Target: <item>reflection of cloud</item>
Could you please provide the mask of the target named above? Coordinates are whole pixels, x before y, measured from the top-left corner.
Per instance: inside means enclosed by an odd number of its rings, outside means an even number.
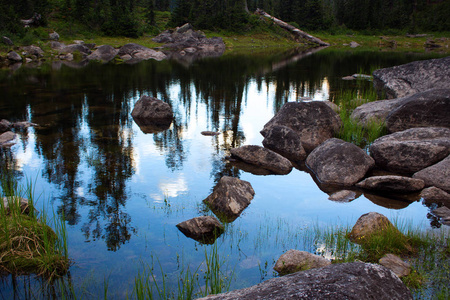
[[[82,187],[77,187],[75,191],[75,193],[76,193],[78,197],[84,197],[85,195],[84,188]]]
[[[33,167],[37,167],[39,166],[39,162],[38,160],[34,158],[34,149],[33,145],[35,144],[35,140],[36,138],[34,133],[31,129],[28,132],[28,143],[27,143],[25,148],[21,147],[21,145],[17,146],[17,143],[15,147],[20,147],[21,149],[22,150],[18,150],[16,154],[15,153],[17,168],[18,170],[22,170],[25,165],[27,165]],[[19,141],[19,137],[17,136],[15,141],[17,142]]]
[[[166,198],[174,198],[188,191],[188,186],[185,178],[181,175],[177,178],[163,178],[158,185],[158,187],[162,194],[155,193],[149,196],[157,202],[162,202]]]

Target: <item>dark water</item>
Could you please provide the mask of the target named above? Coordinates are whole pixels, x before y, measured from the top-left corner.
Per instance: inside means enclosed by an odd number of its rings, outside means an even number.
[[[63,215],[67,223],[69,254],[74,263],[66,280],[73,284],[78,294],[83,289],[94,298],[102,294],[104,282],[108,281],[108,294],[115,298],[123,298],[132,293],[135,277],[145,264],[151,264],[157,260],[169,278],[185,266],[199,266],[204,258],[204,251],[212,248],[185,237],[175,226],[179,222],[198,216],[212,214],[201,202],[211,193],[216,182],[224,175],[234,176],[250,182],[256,193],[251,204],[237,220],[227,226],[226,231],[217,241],[219,251],[236,277],[230,288],[249,286],[272,276],[274,261],[285,251],[292,248],[313,251],[317,245],[309,245],[302,236],[313,226],[332,226],[353,224],[360,215],[372,211],[380,212],[391,218],[404,219],[428,229],[434,220],[427,218],[428,209],[419,202],[390,201],[365,194],[347,204],[328,200],[329,195],[319,188],[309,173],[295,169],[287,176],[256,176],[233,167],[224,158],[231,148],[251,144],[261,145],[262,137],[259,133],[263,126],[285,102],[307,99],[338,101],[339,93],[356,87],[356,83],[340,80],[344,76],[431,57],[423,55],[397,53],[336,51],[327,49],[307,55],[296,50],[232,54],[191,63],[147,61],[132,65],[105,65],[91,64],[81,68],[56,63],[33,68],[23,67],[14,72],[6,70],[0,71],[0,118],[15,121],[28,120],[40,126],[22,131],[16,145],[9,149],[2,149],[2,165],[7,166],[21,182],[31,179],[35,184],[35,194],[39,196],[38,207],[47,207],[47,211]],[[131,118],[131,110],[141,95],[151,95],[171,104],[176,118],[168,130],[153,134],[144,134]],[[40,281],[28,276],[15,277],[7,276],[0,281],[1,295],[4,299],[38,297],[49,292]],[[218,137],[203,136],[199,133],[205,130],[222,132]]]

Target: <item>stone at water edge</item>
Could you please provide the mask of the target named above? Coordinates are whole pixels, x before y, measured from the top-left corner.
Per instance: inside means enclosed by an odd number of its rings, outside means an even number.
[[[441,219],[440,221],[445,225],[446,225],[450,226],[450,208],[446,207],[447,206],[444,206],[437,208],[432,211],[433,214]]]
[[[0,135],[0,146],[5,146],[10,145],[13,143],[17,136],[14,132],[8,131],[1,134]]]
[[[355,120],[364,127],[368,127],[370,123],[376,122],[379,123],[385,123],[386,118],[391,112],[393,110],[400,106],[404,102],[406,98],[397,98],[399,99],[382,100],[370,102],[361,105],[357,107],[353,111],[351,115],[351,119]]]
[[[180,223],[175,226],[186,236],[202,243],[209,244],[213,244],[216,239],[224,232],[224,227],[215,217],[211,216],[204,216],[200,217],[197,217]]]
[[[0,122],[0,133],[6,132],[6,131],[10,130],[11,126],[12,128],[12,123],[5,119],[2,119]]]
[[[427,187],[434,186],[446,191],[446,192],[450,192],[450,155],[441,161],[422,170],[417,172],[413,176],[413,178],[420,179],[424,181]]]
[[[340,299],[357,300],[366,299],[389,300],[412,300],[413,298],[410,291],[400,279],[390,270],[378,264],[368,264],[360,262],[351,263],[335,264],[326,267],[299,272],[280,277],[267,280],[257,285],[251,287],[216,295],[212,295],[199,299],[218,300],[244,300],[267,299],[274,300],[297,299]]]
[[[305,160],[307,155],[303,147],[301,142],[301,138],[299,134],[290,128],[286,126],[277,125],[273,125],[266,130],[266,134],[264,139],[262,143],[264,147],[269,149],[275,152],[292,161],[301,161]]]
[[[386,255],[382,257],[379,261],[380,264],[388,268],[394,272],[399,278],[409,275],[411,271],[411,266],[410,264],[405,262],[399,257],[395,255],[391,254],[386,254]]]
[[[439,206],[443,205],[449,208],[450,208],[450,194],[439,188],[433,186],[422,190],[422,191],[420,195],[424,200],[425,205],[430,205],[434,203],[438,204]]]
[[[222,177],[214,188],[213,193],[203,200],[211,209],[217,217],[223,221],[230,222],[234,221],[250,203],[255,193],[250,183],[233,177],[225,176]]]
[[[356,184],[357,187],[365,189],[370,190],[385,192],[404,192],[406,193],[419,191],[423,189],[425,185],[424,181],[420,179],[416,179],[408,177],[393,175],[387,175],[385,176],[375,176],[369,177],[360,182]]]
[[[281,275],[289,274],[310,269],[318,268],[327,266],[331,264],[331,261],[320,256],[312,254],[308,252],[291,249],[279,257],[273,269]]]
[[[109,45],[102,45],[97,48],[94,52],[87,56],[88,61],[89,60],[96,60],[104,62],[108,62],[112,60],[118,54],[119,50]]]
[[[375,164],[374,160],[369,156],[360,148],[355,145],[336,138],[332,138],[323,143],[307,156],[306,164],[317,177],[321,183],[342,185],[347,186],[351,186],[361,180],[365,175]]]
[[[19,54],[14,51],[12,51],[7,54],[8,61],[9,59],[12,62],[19,62],[23,61],[23,59]]]
[[[152,121],[155,123],[159,123],[163,124],[172,122],[173,117],[173,113],[170,105],[156,98],[148,96],[143,95],[136,103],[133,109],[131,114],[133,118],[139,118],[139,119]]]

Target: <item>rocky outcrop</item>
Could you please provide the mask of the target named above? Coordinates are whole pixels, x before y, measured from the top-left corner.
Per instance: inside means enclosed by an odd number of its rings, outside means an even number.
[[[375,164],[374,160],[369,156],[360,148],[353,144],[336,138],[332,138],[323,143],[318,147],[307,157],[306,164],[317,177],[319,181],[323,183],[350,186],[360,181],[365,175]]]
[[[201,216],[180,223],[175,226],[186,236],[202,243],[207,244],[213,244],[216,239],[224,232],[224,227],[215,217],[211,216]]]
[[[356,184],[356,186],[364,189],[383,192],[404,192],[406,193],[419,191],[423,189],[425,185],[424,181],[420,179],[416,179],[408,177],[392,175],[388,175],[386,176],[376,176],[370,177]]]
[[[292,161],[302,161],[306,159],[306,153],[302,146],[301,139],[300,135],[289,127],[277,125],[273,125],[268,128],[264,139],[262,143],[265,147],[283,156]]]
[[[417,61],[402,65],[384,69],[380,69],[373,72],[374,84],[377,89],[386,93],[387,97],[391,99],[411,95],[431,89],[436,88],[448,88],[450,84],[450,57],[421,61]]]
[[[382,266],[375,264],[368,264],[360,262],[351,263],[337,264],[321,268],[304,271],[268,280],[251,287],[217,295],[213,295],[200,299],[216,300],[214,299],[227,300],[237,299],[242,300],[267,299],[275,300],[296,299],[344,299],[355,300],[366,299],[389,300],[408,300],[413,298],[409,290],[397,276],[390,270]]]
[[[430,187],[423,190],[420,195],[426,205],[436,204],[439,206],[445,206],[449,208],[450,208],[450,194],[441,189],[440,189],[436,187]]]
[[[234,221],[250,203],[255,193],[250,183],[233,177],[225,176],[222,177],[214,188],[213,193],[203,200],[221,220],[228,222]]]
[[[364,239],[370,238],[373,234],[378,234],[382,231],[388,229],[393,231],[400,235],[402,235],[389,220],[388,218],[381,214],[375,212],[371,212],[361,216],[357,221],[348,235],[348,237],[352,242],[360,243],[364,241]]]
[[[300,136],[301,143],[306,152],[311,152],[316,147],[328,139],[333,137],[339,130],[342,123],[338,114],[326,104],[321,101],[313,101],[309,102],[287,102],[280,110],[269,122],[265,124],[264,129],[260,132],[265,138],[268,134],[271,127],[276,125],[281,126],[285,126],[291,129]]]
[[[14,132],[9,131],[2,133],[0,136],[0,146],[9,146],[13,144],[14,144],[14,140],[15,140],[17,135]]]
[[[112,60],[119,52],[119,50],[109,45],[103,45],[101,46],[100,46],[93,52],[89,55],[87,57],[88,60],[95,60],[103,62],[108,62]]]
[[[129,60],[133,59],[138,60],[146,60],[153,59],[159,61],[166,59],[166,55],[163,53],[134,43],[130,43],[121,47],[118,53],[119,57],[124,60]]]
[[[237,148],[234,148],[230,150],[232,158],[236,158],[248,163],[270,171],[275,174],[284,175],[290,173],[293,167],[290,161],[278,154],[271,150],[264,148],[260,146],[252,145],[248,145]]]
[[[273,269],[281,275],[289,274],[310,269],[318,268],[327,266],[331,264],[331,261],[320,256],[312,254],[308,252],[291,249],[279,257]]]
[[[396,132],[405,130],[410,128],[425,127],[450,127],[450,89],[434,89],[415,94],[403,100],[402,104],[390,113],[386,119],[387,128],[389,132]]]
[[[138,125],[144,133],[152,133],[168,129],[173,119],[173,113],[170,105],[158,99],[144,95],[137,101],[133,109],[131,114],[134,120]]]
[[[446,192],[450,192],[450,155],[441,161],[418,172],[413,175],[413,178],[420,179],[424,181],[427,187],[434,186],[446,191]]]
[[[395,255],[391,254],[387,254],[384,256],[379,260],[379,264],[391,270],[400,278],[409,275],[411,271],[411,266],[409,263],[405,262],[399,257]]]
[[[370,147],[370,152],[375,161],[378,166],[387,170],[399,173],[406,173],[410,174],[417,172],[442,160],[450,154],[450,128],[430,128],[414,128],[384,136],[375,140]]]

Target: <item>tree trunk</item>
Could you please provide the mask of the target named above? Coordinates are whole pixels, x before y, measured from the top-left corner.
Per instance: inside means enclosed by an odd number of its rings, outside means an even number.
[[[297,38],[305,39],[310,42],[314,44],[318,44],[320,46],[329,46],[329,44],[324,42],[321,40],[289,24],[270,15],[264,11],[258,8],[257,9],[255,13],[270,19],[277,25],[284,29],[289,31]]]

